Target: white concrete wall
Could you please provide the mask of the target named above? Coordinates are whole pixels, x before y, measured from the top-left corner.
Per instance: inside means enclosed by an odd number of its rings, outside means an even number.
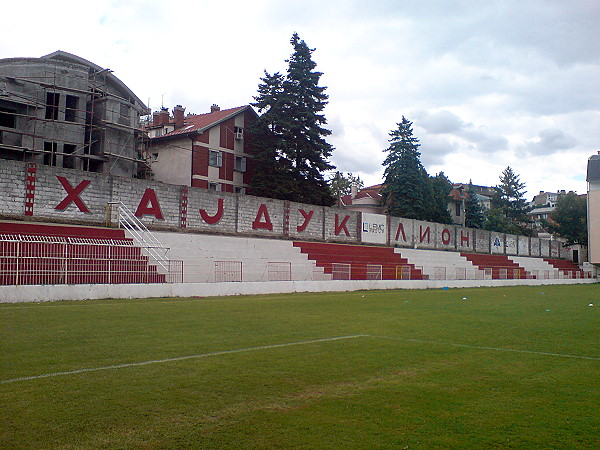
[[[427,280],[389,280],[377,281],[365,280],[355,281],[339,280],[317,281],[214,283],[146,284],[112,285],[100,285],[0,286],[0,303],[14,303],[71,300],[85,300],[119,298],[205,297],[222,296],[303,292],[347,292],[360,290],[387,289],[428,289],[505,286],[530,285],[589,284],[597,281],[593,279],[587,280]]]

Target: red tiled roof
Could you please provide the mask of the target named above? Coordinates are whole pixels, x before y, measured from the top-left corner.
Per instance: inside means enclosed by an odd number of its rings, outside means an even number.
[[[182,127],[158,137],[155,137],[151,139],[163,139],[176,136],[185,135],[194,132],[201,132],[218,124],[246,110],[255,111],[248,105],[244,106],[222,110],[204,114],[194,115],[187,115],[184,119],[184,123]]]
[[[362,188],[358,191],[355,197],[350,194],[345,195],[340,198],[341,202],[343,206],[352,205],[353,198],[355,199],[366,198],[364,197],[376,198],[381,197],[381,192],[382,184],[378,184],[370,187]]]
[[[373,197],[371,198],[381,197],[381,193],[380,193],[382,186],[382,184],[377,184],[379,185],[376,185],[360,189],[355,197],[356,198]]]

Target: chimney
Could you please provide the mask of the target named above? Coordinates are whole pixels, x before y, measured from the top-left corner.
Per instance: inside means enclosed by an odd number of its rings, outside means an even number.
[[[210,111],[211,113],[220,111],[220,107],[216,104],[213,104]]]
[[[161,112],[159,111],[154,111],[153,113],[152,120],[152,124],[153,126],[160,125],[161,123]]]
[[[351,189],[351,197],[354,198],[356,197],[358,192],[358,188],[356,184],[354,183],[352,183],[350,187]]]
[[[153,114],[153,121],[152,125],[155,125],[153,126],[168,124],[169,122],[170,117],[168,109],[163,107],[160,111],[155,111]]]
[[[184,123],[184,118],[185,108],[184,108],[180,105],[176,105],[174,109],[173,110],[174,121],[175,125],[175,129],[178,129],[182,127]]]

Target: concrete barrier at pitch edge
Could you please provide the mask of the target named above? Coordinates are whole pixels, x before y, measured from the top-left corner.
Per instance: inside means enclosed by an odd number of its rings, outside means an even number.
[[[346,280],[306,281],[241,282],[221,283],[138,284],[116,285],[45,285],[0,286],[0,303],[16,303],[58,301],[72,301],[106,299],[132,299],[192,297],[211,297],[245,295],[314,292],[348,292],[362,290],[425,289],[488,287],[581,284],[597,283],[597,279],[549,279],[545,280],[527,279],[515,279],[512,280]]]

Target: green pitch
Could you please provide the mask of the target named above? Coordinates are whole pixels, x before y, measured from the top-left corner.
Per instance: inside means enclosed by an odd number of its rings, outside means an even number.
[[[600,447],[600,291],[597,285],[389,291],[178,299],[118,300],[0,305],[0,448],[507,448],[596,448]]]

